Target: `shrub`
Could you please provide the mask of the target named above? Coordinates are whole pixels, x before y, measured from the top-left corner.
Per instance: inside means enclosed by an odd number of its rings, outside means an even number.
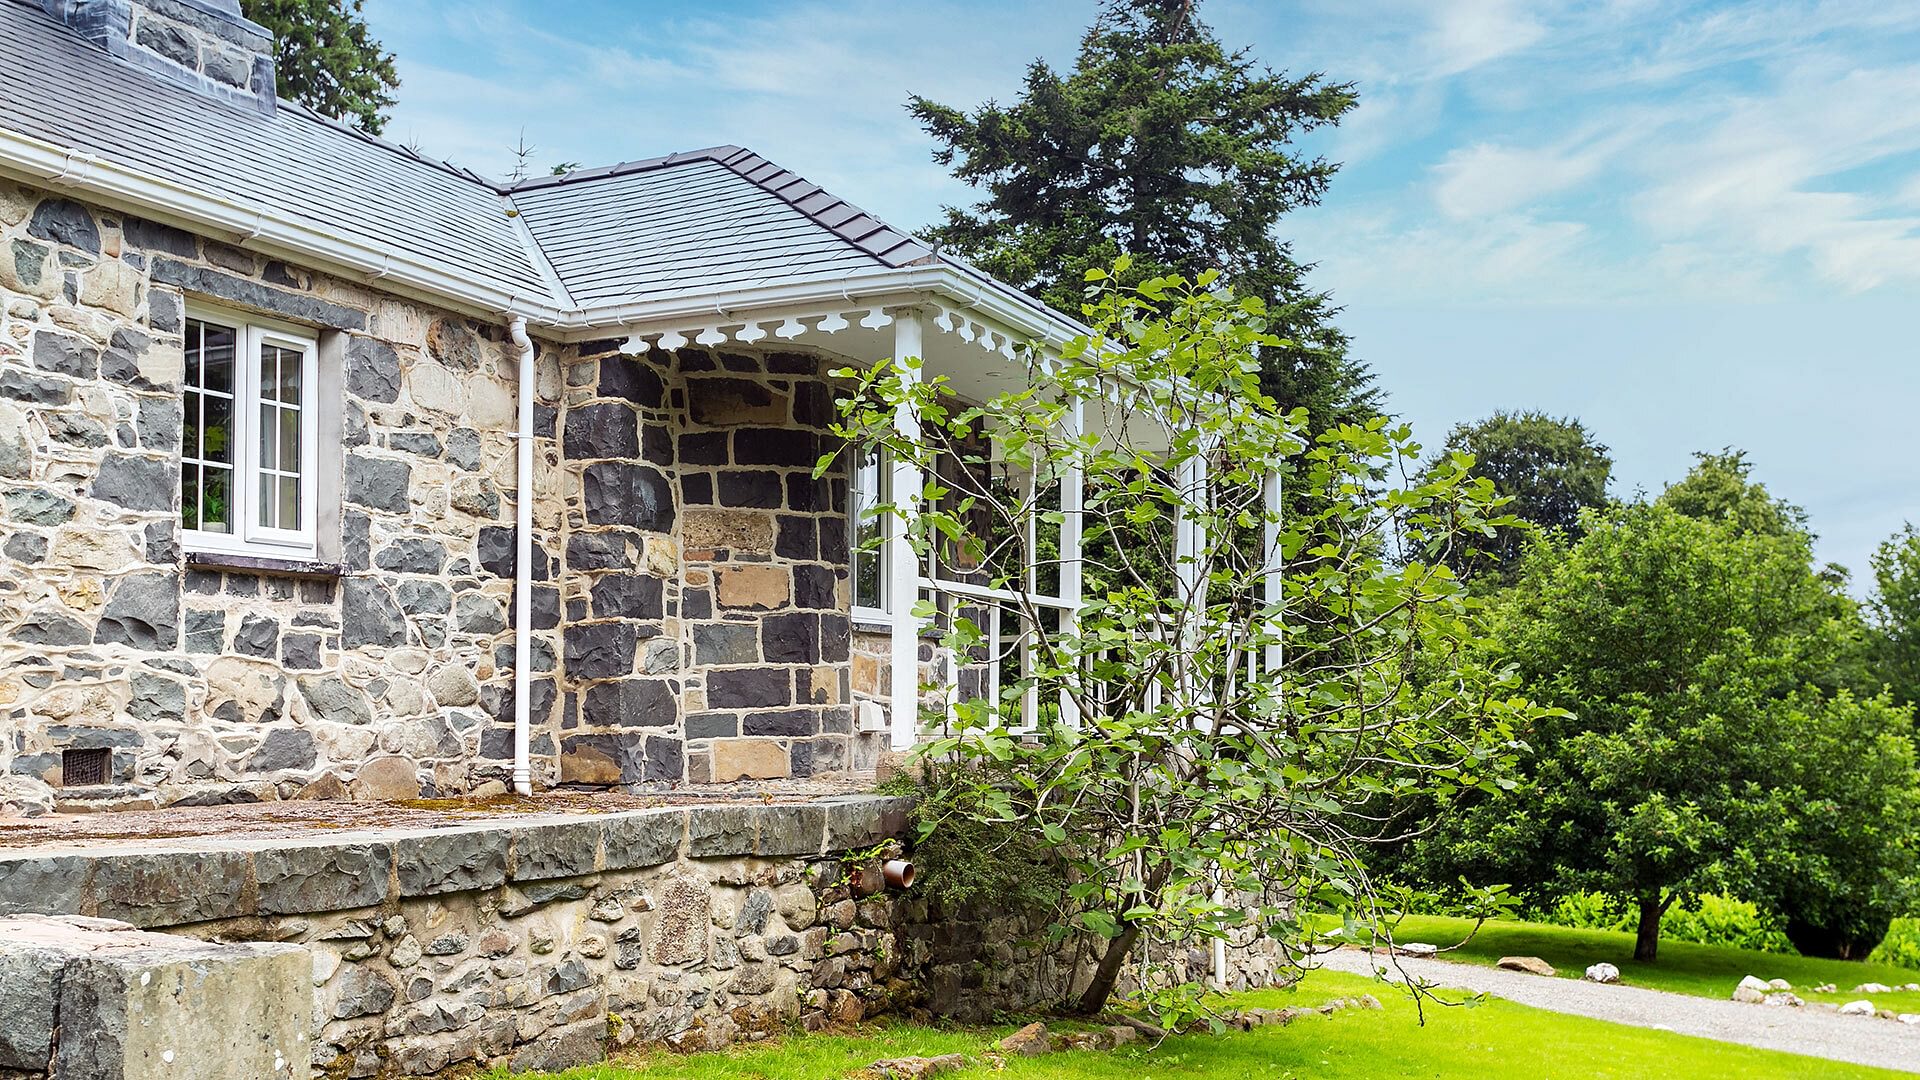
[[[1675,940],[1787,954],[1795,952],[1777,916],[1762,911],[1752,902],[1705,893],[1685,905],[1677,903],[1662,917],[1661,934]],[[1590,891],[1563,895],[1551,907],[1533,912],[1534,920],[1576,928],[1631,932],[1636,929],[1636,912],[1619,899]],[[1915,937],[1915,945],[1920,948],[1920,937]]]
[[[1871,962],[1887,964],[1920,971],[1920,918],[1902,918],[1894,920],[1888,933],[1868,958]]]

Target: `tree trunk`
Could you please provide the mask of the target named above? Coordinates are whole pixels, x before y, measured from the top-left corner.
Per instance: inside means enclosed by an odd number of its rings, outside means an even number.
[[[1125,924],[1120,936],[1111,940],[1096,969],[1092,980],[1076,1005],[1076,1012],[1082,1015],[1096,1015],[1103,1011],[1114,990],[1127,958],[1140,937],[1139,924]]]
[[[1656,894],[1651,896],[1643,895],[1638,899],[1638,922],[1634,958],[1638,962],[1651,962],[1656,961],[1661,919],[1667,906]]]

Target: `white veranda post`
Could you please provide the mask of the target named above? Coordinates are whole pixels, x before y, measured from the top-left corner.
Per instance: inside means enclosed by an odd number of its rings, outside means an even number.
[[[1262,533],[1262,550],[1264,558],[1263,601],[1274,614],[1267,631],[1273,639],[1263,649],[1262,669],[1268,673],[1280,671],[1283,663],[1283,645],[1280,638],[1282,628],[1280,610],[1283,598],[1284,562],[1280,549],[1282,498],[1282,477],[1279,469],[1272,469],[1265,476],[1263,491],[1263,505],[1266,512]]]
[[[889,706],[892,749],[911,749],[917,738],[919,699],[919,626],[913,611],[919,596],[919,566],[906,534],[906,512],[917,510],[922,496],[923,478],[918,463],[901,454],[892,456],[891,498],[899,510],[885,568],[891,609]],[[902,381],[917,381],[923,374],[917,363],[924,355],[922,314],[917,308],[892,311],[895,338],[893,355],[897,363],[913,357],[917,365],[899,367]],[[911,407],[904,404],[896,410],[895,425],[899,434],[909,442],[917,441],[920,427]]]
[[[1067,457],[1068,464],[1061,479],[1060,508],[1062,517],[1059,550],[1059,592],[1063,605],[1060,611],[1060,633],[1064,639],[1078,634],[1078,617],[1083,595],[1083,513],[1085,489],[1084,469],[1081,462],[1081,448],[1077,444]],[[1084,403],[1076,397],[1068,406],[1065,435],[1076,444],[1082,440],[1085,427]],[[1072,689],[1062,691],[1062,718],[1069,727],[1078,727],[1082,720],[1075,705]]]

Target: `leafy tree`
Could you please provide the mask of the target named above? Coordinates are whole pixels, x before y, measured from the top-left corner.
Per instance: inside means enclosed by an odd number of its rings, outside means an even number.
[[[1348,340],[1332,323],[1330,299],[1305,284],[1305,269],[1274,230],[1285,212],[1319,202],[1338,166],[1294,146],[1297,137],[1338,121],[1356,102],[1353,88],[1315,73],[1298,78],[1260,66],[1245,49],[1229,51],[1195,15],[1198,0],[1106,0],[1095,23],[1083,37],[1076,66],[1064,75],[1039,59],[1029,66],[1022,95],[1008,106],[990,102],[969,113],[916,95],[909,109],[939,145],[933,157],[987,196],[971,208],[948,208],[945,221],[924,235],[1066,312],[1080,312],[1085,271],[1108,268],[1122,252],[1132,257],[1124,284],[1214,270],[1241,296],[1263,300],[1276,341],[1260,347],[1263,391],[1287,407],[1307,408],[1311,433],[1378,412],[1370,375],[1347,354]]]
[[[1438,461],[1460,453],[1473,456],[1472,474],[1490,479],[1499,494],[1508,498],[1506,512],[1534,526],[1577,539],[1581,532],[1582,512],[1605,506],[1612,463],[1609,453],[1576,418],[1554,418],[1538,411],[1502,412],[1473,424],[1459,424],[1451,431]],[[1528,545],[1532,531],[1508,526],[1472,546],[1449,552],[1448,563],[1463,577],[1485,576],[1497,582],[1510,575]]]
[[[1878,547],[1871,561],[1877,587],[1868,607],[1872,621],[1873,675],[1889,687],[1896,700],[1912,705],[1920,702],[1920,533],[1910,524]]]
[[[1544,898],[1585,890],[1617,895],[1638,910],[1637,960],[1656,958],[1661,914],[1682,897],[1712,891],[1774,901],[1792,921],[1829,921],[1857,890],[1895,896],[1913,818],[1886,823],[1883,814],[1912,795],[1911,768],[1884,739],[1856,739],[1860,730],[1883,731],[1892,704],[1822,687],[1859,641],[1853,608],[1813,566],[1806,532],[1775,529],[1782,511],[1753,484],[1738,490],[1726,483],[1728,457],[1707,457],[1693,475],[1657,499],[1587,515],[1584,536],[1540,544],[1521,561],[1517,582],[1501,599],[1497,636],[1535,701],[1562,709],[1530,730],[1518,788],[1478,802],[1417,851],[1412,865],[1424,875],[1510,881]],[[1827,827],[1834,812],[1881,824],[1851,831],[1846,840],[1873,849],[1851,852],[1805,841]],[[1850,770],[1877,778],[1866,785],[1826,774]]]
[[[1482,525],[1493,491],[1454,462],[1404,486],[1382,489],[1375,478],[1417,462],[1411,433],[1384,420],[1337,427],[1302,447],[1303,411],[1284,412],[1259,389],[1254,352],[1274,344],[1259,298],[1232,299],[1215,274],[1122,285],[1095,269],[1090,338],[1069,345],[1060,363],[1031,368],[1029,385],[970,408],[939,379],[919,381],[914,357],[864,373],[838,429],[854,454],[878,445],[935,478],[923,506],[888,506],[922,555],[938,545],[944,566],[977,568],[973,584],[1000,591],[1001,600],[946,600],[916,608],[942,631],[942,646],[972,663],[1001,663],[1005,639],[1025,631],[1032,662],[1004,664],[1002,690],[926,711],[920,722],[940,736],[921,750],[932,792],[928,842],[975,824],[1031,829],[1064,864],[1067,885],[1053,927],[1056,942],[1086,949],[1092,972],[1078,1009],[1101,1010],[1123,973],[1146,969],[1142,990],[1162,1013],[1180,1021],[1203,1009],[1199,987],[1174,980],[1167,955],[1207,940],[1268,933],[1300,957],[1316,931],[1306,913],[1317,906],[1372,921],[1381,911],[1359,853],[1379,841],[1379,801],[1496,786],[1513,751],[1510,731],[1535,719],[1535,709],[1509,695],[1496,668],[1482,662],[1481,607],[1432,555],[1458,528]],[[1045,490],[1076,467],[1086,476],[1085,529],[1104,584],[1069,618],[1053,618],[1030,579],[1048,576],[1027,521],[1060,518]],[[1259,480],[1283,462],[1320,509],[1306,519],[1265,510]],[[1247,662],[1275,645],[1290,653],[1283,669],[1250,679]],[[1170,541],[1178,519],[1203,528],[1188,558]],[[1093,427],[1084,438],[1065,434],[1063,418],[1079,406]],[[1264,600],[1268,567],[1283,568],[1282,602]],[[1165,540],[1098,547],[1092,540],[1116,532]],[[1001,607],[1002,640],[988,640],[989,603]],[[918,421],[912,438],[894,428],[900,411]],[[1007,470],[1035,477],[1031,485],[1006,483]],[[1245,543],[1270,528],[1272,542]]]
[[[305,104],[328,116],[343,119],[372,134],[380,134],[388,119],[384,111],[396,102],[391,92],[400,84],[393,57],[372,36],[362,14],[364,0],[243,0],[244,15],[273,32],[276,42],[276,65],[279,96]]]
[[[1718,453],[1696,452],[1696,464],[1682,480],[1667,487],[1658,501],[1689,517],[1727,523],[1737,531],[1779,537],[1804,536],[1810,539],[1807,515],[1802,508],[1772,496],[1765,486],[1751,479],[1752,464],[1741,449],[1727,448]]]

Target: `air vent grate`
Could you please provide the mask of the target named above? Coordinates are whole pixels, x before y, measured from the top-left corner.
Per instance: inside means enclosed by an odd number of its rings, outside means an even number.
[[[106,748],[70,749],[62,751],[61,758],[63,787],[98,785],[108,783],[111,760],[111,750]]]

